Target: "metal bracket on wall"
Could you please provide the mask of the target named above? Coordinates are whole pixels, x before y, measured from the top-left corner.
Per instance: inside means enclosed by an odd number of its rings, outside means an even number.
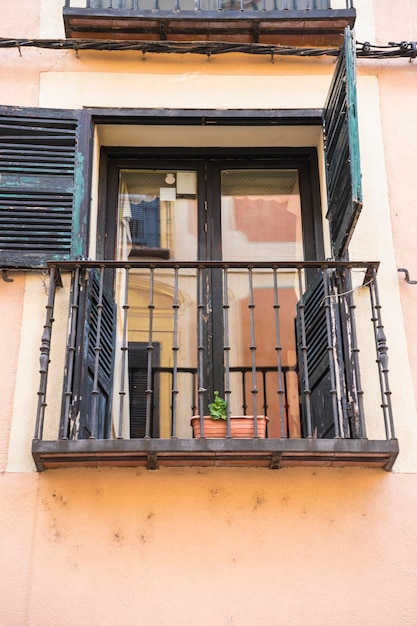
[[[12,271],[16,272],[23,271],[21,272],[33,271],[37,272],[42,271],[40,268],[24,267],[20,267],[18,268],[12,268],[14,269],[6,268],[1,268],[2,277],[3,281],[10,283],[14,282],[14,279],[9,276],[9,272]],[[57,288],[62,288],[63,286],[62,278],[60,269],[57,269],[55,273],[55,277],[54,281]],[[46,269],[45,270],[44,277],[46,280],[47,274]]]
[[[403,272],[405,275],[405,279],[407,283],[412,284],[417,284],[417,280],[410,280],[409,272],[408,269],[404,268],[398,268],[397,272]]]
[[[2,269],[2,277],[5,282],[14,282],[14,281],[11,277],[10,279],[8,272],[10,271],[7,269]]]

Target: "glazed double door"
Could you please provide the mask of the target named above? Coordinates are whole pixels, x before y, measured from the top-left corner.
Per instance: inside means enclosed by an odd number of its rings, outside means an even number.
[[[158,270],[154,288],[153,341],[157,347],[158,363],[153,366],[158,393],[154,395],[154,423],[160,424],[155,433],[169,436],[171,425],[161,416],[170,414],[171,388],[170,372],[174,364],[173,343],[179,342],[176,358],[179,380],[178,403],[197,409],[196,386],[204,386],[206,406],[217,389],[223,395],[227,370],[231,409],[234,414],[251,412],[256,389],[256,410],[259,415],[267,410],[271,418],[270,432],[279,437],[281,426],[273,418],[278,411],[276,388],[277,352],[275,299],[279,299],[280,361],[286,376],[286,401],[289,420],[296,435],[300,428],[296,368],[295,318],[299,287],[295,270],[280,270],[277,286],[270,268],[251,269],[254,262],[302,261],[306,257],[315,258],[319,243],[314,237],[314,205],[312,201],[311,158],[278,158],[204,158],[192,160],[148,161],[117,164],[117,258],[125,260],[166,260],[168,265],[183,261],[221,261],[229,264],[226,287],[224,270],[210,267],[199,274],[196,269],[181,273],[177,287],[169,270]],[[149,298],[149,282],[144,271],[137,270],[129,278],[129,350],[131,363],[139,362],[142,350],[142,397],[145,389],[145,354],[149,328],[147,305]],[[178,292],[179,313],[174,330],[172,303],[176,287]],[[130,390],[137,406],[137,385]],[[136,371],[137,380],[141,379],[140,371]],[[198,378],[190,379],[198,371]]]

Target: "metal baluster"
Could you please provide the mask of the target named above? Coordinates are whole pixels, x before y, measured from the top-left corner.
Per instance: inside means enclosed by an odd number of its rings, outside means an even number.
[[[76,333],[79,302],[80,267],[76,267],[72,277],[72,296],[70,308],[69,333],[66,351],[66,386],[64,392],[64,409],[60,424],[60,439],[67,439],[70,420],[73,380],[74,363],[76,347]]]
[[[101,347],[101,327],[103,312],[103,298],[104,282],[105,266],[100,266],[100,270],[99,291],[97,309],[97,327],[96,344],[94,347],[94,370],[92,396],[91,421],[91,428],[90,439],[95,439],[97,434],[98,425],[97,422],[98,406],[99,386],[98,382],[99,376],[100,357]],[[92,274],[90,278],[92,279]]]
[[[228,289],[228,270],[227,266],[224,266],[223,271],[223,309],[224,335],[223,344],[225,367],[225,398],[227,405],[227,420],[226,437],[231,437],[230,407],[230,397],[231,393],[230,384],[230,354],[229,331],[229,312]]]
[[[287,377],[290,370],[288,368],[284,373],[284,390],[285,396],[284,394],[285,402],[285,421],[284,432],[286,432],[288,437],[290,436],[289,427],[289,413],[288,392],[288,386]],[[282,437],[282,432],[281,435]]]
[[[254,438],[258,437],[257,392],[258,394],[256,375],[256,354],[255,331],[255,310],[253,286],[253,270],[252,266],[249,266],[249,301],[250,325],[250,337],[251,345],[250,343],[251,359],[252,383],[251,393],[252,398],[254,421]]]
[[[335,429],[335,438],[341,438],[340,422],[336,382],[336,367],[335,348],[333,344],[334,331],[336,322],[334,308],[330,300],[336,296],[329,291],[330,275],[327,267],[322,267],[322,276],[324,292],[323,304],[325,311],[327,339],[327,350],[329,366],[330,380],[330,392],[332,405],[333,421]]]
[[[377,361],[378,365],[381,395],[381,406],[384,416],[386,439],[395,438],[395,433],[393,419],[391,400],[391,394],[388,377],[388,348],[386,344],[386,338],[381,318],[381,309],[376,280],[376,269],[372,267],[372,273],[373,279],[370,285],[370,291],[373,315],[372,319],[374,326],[375,339],[377,352]]]
[[[46,396],[49,364],[50,360],[50,353],[52,329],[55,292],[55,277],[56,269],[53,265],[50,272],[50,279],[48,299],[46,307],[46,319],[41,340],[40,354],[41,353],[39,360],[40,364],[40,382],[38,394],[38,401],[34,439],[42,439],[44,422],[45,410],[47,405],[46,400]]]
[[[129,266],[125,266],[124,302],[122,306],[123,311],[122,334],[122,341],[121,352],[122,356],[121,367],[121,373],[119,397],[120,398],[119,407],[119,418],[118,439],[123,439],[124,403],[126,395],[126,377],[128,353],[128,336],[127,332],[128,322],[128,314],[129,306],[128,302],[129,280]]]
[[[138,0],[132,0],[132,7],[131,7],[133,11],[137,11],[138,9]]]
[[[306,0],[306,6],[305,10],[307,11],[311,10],[310,1],[311,0]]]
[[[197,372],[193,370],[192,375],[192,400],[191,411],[191,415],[195,415],[197,410],[197,402],[196,393],[198,381],[197,376]]]
[[[149,279],[150,283],[148,309],[149,313],[148,317],[149,321],[147,353],[147,377],[146,400],[146,415],[145,438],[150,438],[152,406],[153,395],[152,380],[153,345],[153,319],[155,306],[154,303],[154,266],[150,266],[150,275]]]
[[[86,0],[86,7],[87,9],[91,8],[91,0]],[[65,2],[65,6],[67,7],[70,6],[70,0],[66,0]]]
[[[364,392],[362,388],[359,364],[359,347],[357,341],[355,310],[356,308],[352,294],[353,290],[352,286],[351,273],[349,268],[346,273],[346,290],[349,294],[348,298],[349,314],[351,329],[351,348],[355,386],[355,391],[357,399],[357,414],[359,426],[359,434],[360,438],[366,438],[366,430],[363,401]]]
[[[242,390],[243,402],[242,407],[243,411],[243,415],[247,415],[247,410],[246,391],[246,387],[245,370],[243,369],[241,373],[242,377]]]
[[[178,353],[179,349],[178,336],[178,312],[179,308],[178,291],[178,266],[176,265],[174,269],[175,270],[174,279],[174,299],[172,307],[173,309],[173,344],[172,348],[173,354],[173,365],[172,388],[172,437],[176,439],[177,419],[177,407],[178,385]]]
[[[300,298],[299,303],[299,307],[301,331],[301,340],[302,342],[301,349],[303,365],[304,379],[304,388],[302,392],[304,394],[306,415],[307,433],[307,438],[312,438],[312,427],[311,404],[311,391],[309,387],[309,381],[308,362],[306,337],[305,318],[305,308],[303,291],[302,268],[298,268],[298,279]],[[300,380],[300,387],[302,383]]]
[[[204,267],[199,266],[197,271],[198,283],[198,301],[197,305],[198,313],[198,382],[198,409],[200,417],[200,436],[204,438],[204,409],[205,395],[207,390],[204,386],[204,322],[204,286],[205,272]]]
[[[283,383],[282,360],[282,348],[280,336],[280,326],[279,313],[280,307],[278,295],[277,267],[273,267],[274,300],[275,324],[275,348],[277,360],[278,387],[277,392],[279,401],[280,421],[280,427],[281,437],[287,437],[288,433],[286,429],[285,410],[284,401],[285,403],[285,392]]]
[[[263,402],[263,415],[267,415],[268,408],[267,397],[267,390],[266,377],[267,373],[265,369],[262,369],[262,383],[263,397],[264,401]]]

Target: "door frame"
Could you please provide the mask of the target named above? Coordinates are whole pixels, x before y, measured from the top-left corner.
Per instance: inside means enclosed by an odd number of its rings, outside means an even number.
[[[221,260],[221,181],[220,174],[223,169],[296,169],[299,174],[304,260],[324,259],[323,219],[322,218],[317,148],[228,148],[224,149],[208,148],[114,148],[106,147],[101,149],[100,191],[98,219],[97,258],[111,259],[115,258],[117,247],[117,203],[120,169],[188,170],[197,172],[198,247],[197,258],[204,260]],[[222,328],[223,320],[221,307],[206,307],[212,311],[205,329],[205,342],[207,350],[206,374],[207,378],[208,398],[212,398],[215,389],[224,394],[222,369],[213,365],[223,361],[223,342],[218,329]],[[222,289],[217,271],[212,269],[208,278],[210,285],[209,291],[214,301],[221,301]],[[313,270],[306,277],[307,283],[315,275]]]

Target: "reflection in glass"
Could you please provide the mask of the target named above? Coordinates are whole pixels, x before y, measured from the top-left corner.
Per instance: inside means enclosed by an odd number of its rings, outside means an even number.
[[[222,237],[223,259],[228,260],[234,259],[251,261],[260,260],[303,260],[301,217],[301,205],[297,170],[224,170],[222,174]]]
[[[124,170],[120,171],[119,182],[118,207],[118,258],[122,260],[135,257],[181,258],[191,260],[196,259],[197,247],[197,205],[196,172],[173,172],[162,170]]]

